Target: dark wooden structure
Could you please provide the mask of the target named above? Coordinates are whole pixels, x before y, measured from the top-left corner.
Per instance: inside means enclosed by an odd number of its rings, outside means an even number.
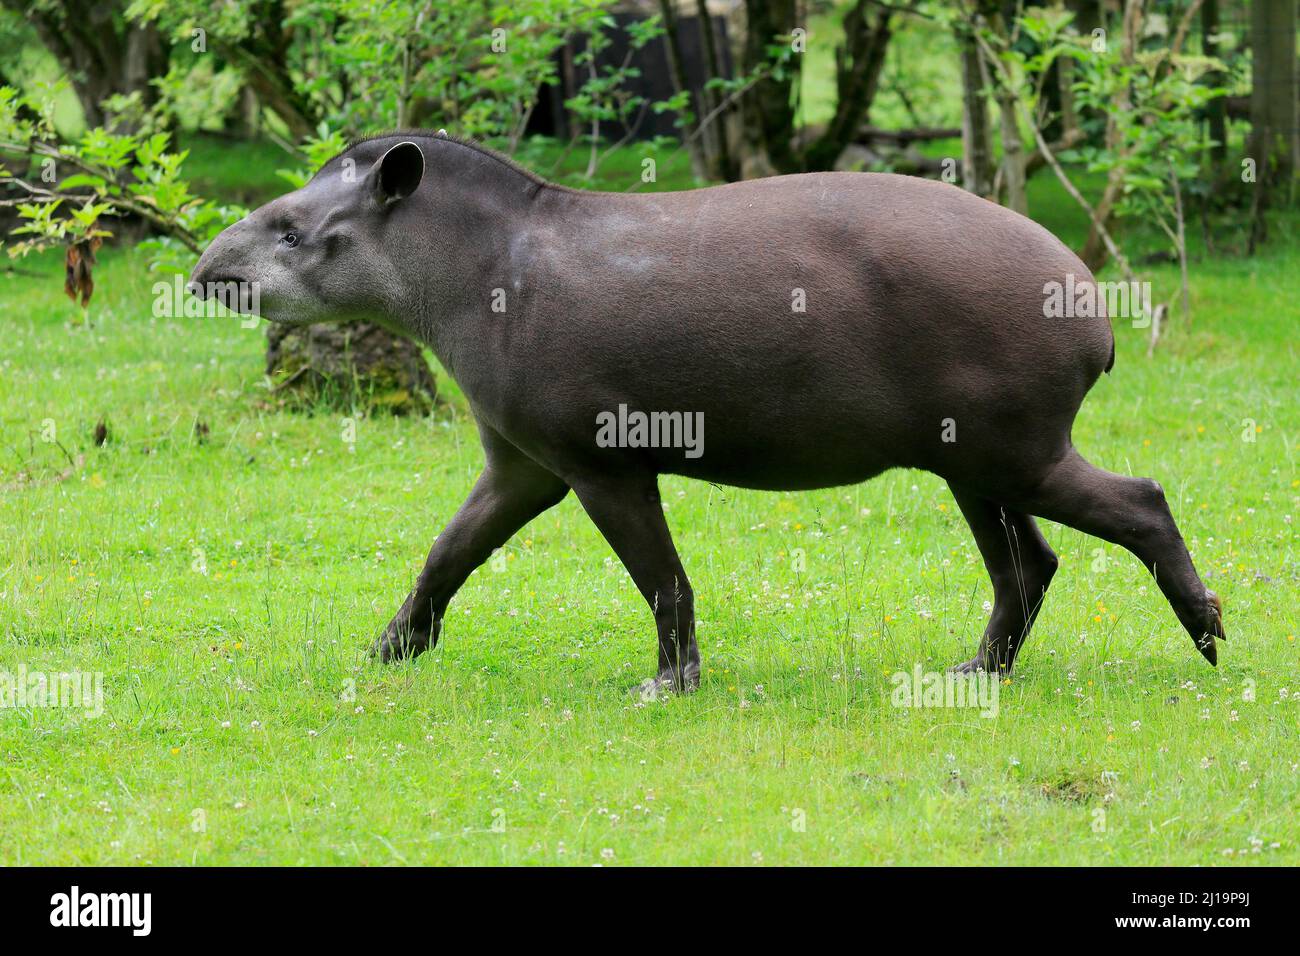
[[[572,117],[563,104],[579,90],[587,78],[587,66],[574,64],[575,57],[586,48],[585,38],[578,37],[557,52],[558,84],[544,86],[526,130],[527,135],[543,135],[566,139],[573,135]],[[674,92],[667,56],[666,37],[660,36],[632,53],[630,65],[641,72],[625,86],[628,91],[644,97],[651,103],[670,99]],[[687,14],[685,7],[678,9],[677,32],[686,74],[698,114],[700,99],[699,94],[708,76],[703,39],[697,16]],[[618,6],[612,15],[617,27],[610,31],[611,44],[597,56],[597,68],[618,67],[627,58],[630,48],[627,25],[645,19],[647,14],[640,4]],[[634,127],[633,139],[648,139],[658,136],[680,137],[676,112],[657,113],[648,108],[634,113],[629,124]],[[725,78],[733,74],[733,65],[725,17],[714,15],[711,19],[721,72]],[[620,127],[602,132],[607,137],[618,138],[629,132]],[[658,4],[649,4],[648,9],[657,13]]]

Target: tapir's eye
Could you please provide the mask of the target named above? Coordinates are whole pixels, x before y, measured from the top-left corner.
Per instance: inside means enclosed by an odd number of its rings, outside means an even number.
[[[299,232],[290,230],[280,240],[290,247],[296,247],[300,241]]]

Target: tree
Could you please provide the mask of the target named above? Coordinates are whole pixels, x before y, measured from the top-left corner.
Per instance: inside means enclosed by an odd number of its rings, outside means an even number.
[[[1287,201],[1300,158],[1300,115],[1297,104],[1296,0],[1262,1],[1251,4],[1252,85],[1250,102],[1252,127],[1247,149],[1248,157],[1255,162],[1257,171],[1253,205],[1250,251],[1267,238],[1265,215],[1270,206]]]
[[[1103,193],[1095,208],[1096,213],[1080,256],[1086,265],[1094,272],[1099,270],[1105,263],[1109,254],[1103,233],[1114,214],[1115,207],[1122,195],[1124,167],[1120,162],[1110,167]],[[1135,61],[1139,27],[1143,19],[1142,0],[1126,0],[1123,19],[1123,38],[1117,58],[1117,67],[1130,71]],[[1118,121],[1131,107],[1128,87],[1123,84],[1115,84],[1113,88],[1114,97],[1106,110],[1105,148],[1114,155],[1121,147],[1122,135]],[[1103,32],[1095,52],[1110,53],[1109,44]]]
[[[1220,97],[1211,101],[1207,106],[1208,133],[1213,142],[1210,151],[1211,160],[1216,168],[1221,168],[1225,164],[1227,153],[1227,118],[1225,98]],[[1219,43],[1220,21],[1218,0],[1205,0],[1201,8],[1202,53],[1208,58],[1217,59],[1219,55]],[[1220,86],[1225,78],[1217,72],[1211,75],[1210,81]]]
[[[702,140],[698,134],[698,113],[686,101],[686,95],[690,88],[686,73],[679,36],[678,23],[674,4],[676,0],[659,0],[664,32],[664,46],[669,73],[675,94],[684,103],[682,129],[685,144],[691,161],[693,174],[697,180],[704,180],[710,172],[706,141]],[[702,2],[707,15],[707,6]],[[707,97],[702,100],[707,104]]]
[[[708,131],[709,138],[706,142],[706,155],[708,159],[710,175],[714,178],[730,181],[738,176],[738,167],[732,158],[726,119],[722,112],[724,108],[723,91],[706,83],[702,92],[703,122],[712,124]],[[710,78],[721,78],[722,71],[713,19],[706,0],[697,0],[697,21],[705,57],[705,64]]]
[[[49,100],[36,99],[8,86],[0,86],[0,153],[17,157],[22,165],[16,170],[0,164],[0,183],[12,188],[18,197],[0,200],[0,206],[15,207],[20,221],[9,233],[18,240],[6,250],[15,258],[47,247],[67,247],[67,267],[78,272],[76,287],[83,308],[88,305],[94,282],[87,267],[93,265],[93,252],[101,240],[112,235],[108,225],[131,215],[149,223],[163,238],[153,240],[159,258],[196,257],[205,243],[242,214],[242,209],[212,205],[192,194],[180,171],[186,154],[169,152],[169,134],[160,131],[149,135],[115,132],[98,127],[89,130],[75,143],[60,143],[50,118],[53,109]]]
[[[1017,92],[1001,71],[994,69],[985,57],[980,61],[984,84],[992,88],[998,108],[1000,136],[1002,155],[998,179],[1008,207],[1022,214],[1028,215],[1026,160],[1019,125]],[[977,8],[979,18],[998,45],[997,54],[1004,55],[1009,51],[1016,39],[1005,23],[998,0],[980,0]]]
[[[168,53],[157,30],[151,25],[132,22],[126,15],[124,4],[116,0],[1,0],[7,8],[24,16],[67,75],[78,98],[88,127],[131,126],[130,122],[115,123],[104,103],[114,97],[136,97],[143,108],[148,109],[158,97],[150,81],[167,71]]]
[[[968,23],[959,22],[955,29],[959,45],[962,91],[963,186],[969,191],[986,198],[993,197],[994,159],[987,106],[987,89],[979,46]]]
[[[753,79],[741,102],[742,139],[746,143],[740,171],[744,179],[797,169],[797,155],[793,145],[796,119],[793,96],[800,63],[792,37],[796,28],[797,0],[747,0],[745,5],[746,25],[741,57],[742,72]]]
[[[887,51],[899,11],[912,12],[917,3],[906,6],[879,3],[874,0],[857,0],[843,15],[843,39],[835,48],[837,98],[834,114],[824,129],[801,136],[796,128],[796,90],[808,38],[805,26],[797,22],[801,7],[795,0],[747,0],[742,62],[748,85],[742,101],[742,128],[746,151],[741,173],[746,177],[832,168],[847,145],[854,141],[867,118],[879,85]]]
[[[832,168],[846,146],[855,139],[860,127],[869,120],[870,108],[878,90],[887,48],[893,33],[894,9],[888,6],[878,7],[874,21],[867,11],[874,5],[873,0],[860,0],[846,12],[843,22],[844,40],[835,47],[837,101],[835,112],[826,128],[804,151],[803,166],[809,169]]]
[[[144,28],[161,30],[198,55],[215,55],[240,71],[259,104],[279,118],[294,143],[311,134],[320,120],[318,106],[295,80],[291,68],[303,44],[293,23],[288,20],[285,0],[231,0],[214,13],[208,0],[132,0],[127,14]],[[321,28],[329,27],[329,17],[322,17]]]

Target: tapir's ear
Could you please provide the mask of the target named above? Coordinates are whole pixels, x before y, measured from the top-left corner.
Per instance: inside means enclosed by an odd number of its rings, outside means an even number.
[[[424,171],[424,160],[422,152],[417,144],[407,141],[393,146],[377,161],[367,177],[371,192],[380,206],[388,206],[411,195],[420,184]]]

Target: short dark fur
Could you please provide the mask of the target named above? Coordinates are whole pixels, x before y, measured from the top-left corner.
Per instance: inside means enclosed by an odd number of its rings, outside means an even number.
[[[371,317],[425,341],[457,379],[478,421],[486,462],[478,483],[434,544],[411,593],[374,646],[385,661],[418,653],[434,645],[449,601],[469,574],[530,520],[573,492],[624,564],[655,615],[660,660],[651,688],[690,689],[700,680],[692,593],[660,507],[656,478],[666,472],[757,489],[802,489],[857,483],[894,466],[926,469],[946,479],[975,537],[993,583],[994,607],[975,657],[960,667],[1008,671],[1036,615],[1058,563],[1031,516],[1048,517],[1123,546],[1145,563],[1201,652],[1213,664],[1223,632],[1218,599],[1201,583],[1157,482],[1104,472],[1083,459],[1071,443],[1071,426],[1087,390],[1114,362],[1114,340],[1108,318],[1044,319],[1044,284],[1094,281],[1083,263],[1039,224],[950,185],[896,175],[827,173],[780,177],[677,193],[593,193],[556,187],[496,153],[457,139],[423,131],[386,134],[354,143],[302,189],[272,202],[218,237],[195,268],[195,283],[229,279],[260,282],[263,316],[282,323]],[[596,444],[597,416],[620,407],[704,414],[704,455],[687,458],[681,448],[606,448]],[[806,312],[791,309],[796,288],[806,296]],[[344,175],[342,157],[355,158],[355,177]]]

